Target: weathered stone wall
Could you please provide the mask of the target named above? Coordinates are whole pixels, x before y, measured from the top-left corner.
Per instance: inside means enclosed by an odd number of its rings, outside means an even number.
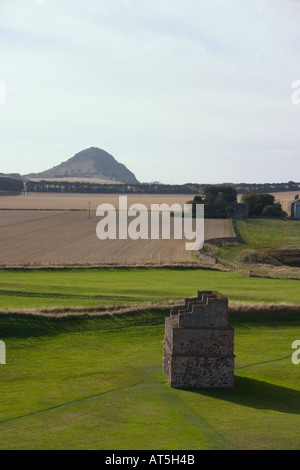
[[[228,299],[217,292],[209,291],[199,291],[197,297],[186,299],[184,304],[172,308],[170,317],[166,318],[164,346],[163,371],[170,385],[174,387],[233,387],[234,383],[234,330],[228,323]]]

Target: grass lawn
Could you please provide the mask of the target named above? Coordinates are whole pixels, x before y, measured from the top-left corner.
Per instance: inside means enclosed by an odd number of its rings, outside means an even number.
[[[228,297],[230,301],[261,302],[277,303],[281,302],[300,303],[300,296],[299,281],[295,280],[275,279],[266,279],[251,277],[246,277],[238,273],[207,270],[169,269],[93,269],[89,270],[36,270],[22,271],[6,270],[0,271],[0,310],[19,309],[36,309],[44,307],[89,307],[130,304],[181,299],[196,295],[197,290],[217,290]]]
[[[233,301],[300,303],[299,281],[245,277],[237,273],[205,270],[169,269],[94,269],[90,270],[48,270],[0,271],[0,301],[2,310],[25,308],[99,306],[145,303],[145,311],[114,316],[60,318],[35,317],[28,315],[0,313],[0,339],[6,343],[6,365],[0,365],[0,449],[92,449],[115,450],[280,449],[300,449],[300,365],[294,365],[291,360],[293,341],[300,339],[300,319],[296,314],[285,317],[240,317],[232,315],[229,321],[235,329],[235,388],[231,390],[178,390],[170,388],[162,372],[164,320],[170,309],[152,310],[148,303],[194,296],[198,290],[218,290]]]
[[[137,450],[142,449],[169,450],[226,449],[300,449],[300,367],[291,363],[291,343],[300,337],[300,319],[295,316],[274,319],[232,317],[229,322],[235,327],[235,388],[231,390],[176,390],[169,387],[161,371],[165,317],[170,312],[163,311],[99,318],[51,319],[4,315],[0,316],[1,339],[5,340],[7,351],[7,364],[0,367],[0,449],[72,449]]]

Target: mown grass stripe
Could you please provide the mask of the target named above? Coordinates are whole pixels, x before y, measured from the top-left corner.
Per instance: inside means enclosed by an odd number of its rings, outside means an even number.
[[[202,433],[211,441],[212,447],[224,450],[237,450],[234,446],[226,440],[210,426],[197,414],[191,410],[177,397],[172,389],[166,390],[163,386],[159,385],[154,387],[157,392],[166,402],[191,424],[195,427]]]
[[[161,368],[154,368],[145,370],[145,381],[146,385],[150,386],[155,393],[162,399],[189,423],[200,431],[210,442],[211,447],[226,450],[237,450],[234,446],[226,440],[210,426],[196,413],[184,404],[182,400],[177,396],[177,392],[173,389],[155,378],[154,372],[158,372]]]
[[[49,408],[13,418],[0,422],[0,427],[7,425],[16,423],[32,417],[40,416],[47,413],[54,411],[62,410],[74,406],[81,405],[81,404],[100,399],[118,392],[133,388],[141,383],[136,383],[129,386],[119,388],[98,394],[86,397],[68,402],[58,405]]]
[[[49,413],[63,410],[71,407],[80,405],[104,398],[123,391],[135,388],[144,387],[150,387],[167,405],[171,407],[185,419],[190,424],[198,429],[210,442],[212,448],[216,448],[229,450],[233,450],[235,448],[219,434],[212,429],[202,418],[187,407],[175,394],[171,388],[166,389],[165,385],[156,380],[153,373],[158,371],[161,368],[155,367],[150,369],[146,368],[144,372],[144,380],[125,387],[122,387],[79,399],[68,402],[45,409],[23,415],[0,422],[0,427],[2,427],[20,422],[32,418],[41,416]]]

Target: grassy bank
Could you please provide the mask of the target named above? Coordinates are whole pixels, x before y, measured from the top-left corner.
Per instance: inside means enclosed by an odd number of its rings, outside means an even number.
[[[235,220],[234,222],[239,243],[221,243],[218,247],[209,245],[205,246],[207,251],[211,251],[213,256],[218,258],[221,263],[233,270],[244,270],[253,275],[285,279],[300,279],[300,221],[293,220],[259,219],[246,219],[244,220]]]
[[[12,271],[6,270],[0,271],[0,310],[27,309],[35,309],[55,307],[65,308],[80,307],[94,307],[115,306],[151,302],[160,302],[194,296],[198,290],[217,290],[227,296],[230,301],[279,303],[279,302],[300,303],[300,295],[299,284],[298,280],[248,278],[239,273],[204,270],[171,269],[93,269],[89,270],[44,270]]]
[[[263,251],[278,247],[295,247],[299,248],[300,244],[300,221],[268,219],[247,219],[243,220],[235,220],[235,225],[240,245],[220,247],[219,253],[220,257],[229,261],[234,261],[239,253],[247,249],[255,250],[265,252]]]

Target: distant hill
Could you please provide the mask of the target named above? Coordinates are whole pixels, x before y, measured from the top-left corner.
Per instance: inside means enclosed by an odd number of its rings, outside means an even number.
[[[45,171],[38,173],[32,173],[25,176],[28,178],[45,178],[49,179],[54,178],[98,178],[110,181],[120,181],[129,184],[137,184],[139,183],[134,174],[124,165],[120,163],[111,155],[105,151],[99,148],[92,147],[78,153],[63,163]]]

